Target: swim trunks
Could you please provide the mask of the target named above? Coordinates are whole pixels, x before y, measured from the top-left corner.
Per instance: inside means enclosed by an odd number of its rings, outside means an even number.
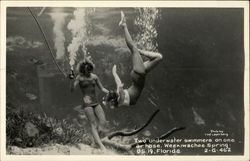
[[[133,83],[134,84],[140,88],[144,88],[145,83],[145,79],[146,75],[145,73],[140,73],[134,70],[132,70],[130,76],[131,74],[131,76]]]
[[[130,101],[129,104],[131,105],[135,105],[137,101],[140,96],[145,84],[145,82],[146,74],[144,73],[140,73],[133,70],[131,72],[131,77],[133,82],[131,86],[130,86],[128,90],[131,91],[127,94],[129,94]]]

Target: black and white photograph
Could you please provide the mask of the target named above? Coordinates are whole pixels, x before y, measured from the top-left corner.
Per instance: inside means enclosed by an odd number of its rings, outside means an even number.
[[[127,3],[98,1],[90,3],[82,1],[64,1],[57,4],[39,1],[28,3],[22,2],[10,3],[3,1],[1,5],[1,145],[1,160],[12,160],[18,156],[37,159],[41,156],[46,156],[50,159],[67,156],[80,158],[86,156],[117,157],[120,161],[124,157],[133,156],[166,159],[195,156],[214,159],[224,157],[228,160],[242,161],[249,160],[249,24],[249,2],[226,1],[213,3],[192,2],[194,5],[182,2],[152,2],[138,1]]]

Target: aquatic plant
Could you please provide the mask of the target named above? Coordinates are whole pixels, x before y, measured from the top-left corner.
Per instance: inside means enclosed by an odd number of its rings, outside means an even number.
[[[84,128],[80,128],[76,125],[65,119],[60,120],[52,117],[49,117],[45,114],[37,114],[30,112],[18,111],[14,111],[7,108],[6,121],[6,125],[7,145],[23,147],[35,147],[40,146],[44,144],[56,143],[66,145],[64,144],[69,144],[74,145],[79,143],[90,144],[92,140]]]

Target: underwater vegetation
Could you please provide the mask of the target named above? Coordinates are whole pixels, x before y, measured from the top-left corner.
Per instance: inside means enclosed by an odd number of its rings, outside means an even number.
[[[127,153],[118,149],[113,148],[112,146],[108,146],[108,151],[102,151],[94,146],[92,139],[93,140],[87,125],[86,119],[81,119],[81,122],[77,119],[58,119],[54,117],[48,117],[45,113],[39,114],[22,110],[13,110],[13,107],[7,106],[6,121],[6,126],[7,130],[6,135],[7,140],[6,145],[8,154],[21,155],[38,155],[44,154],[61,155],[78,154],[76,155],[85,154],[124,154],[128,154]],[[117,136],[113,138],[113,141],[118,143],[122,145],[130,144],[134,137],[137,137],[137,135],[132,136],[128,136],[125,138]],[[100,136],[105,138],[105,134],[100,132]],[[131,129],[123,129],[120,131],[131,131]]]
[[[86,130],[87,129],[76,127],[78,126],[65,119],[57,119],[52,117],[48,117],[45,113],[43,114],[37,114],[30,112],[19,111],[7,110],[6,118],[7,136],[7,146],[16,146],[25,148],[26,147],[35,147],[40,146],[44,144],[56,143],[66,145],[64,144],[72,145],[80,143],[89,144],[91,143],[91,139]]]

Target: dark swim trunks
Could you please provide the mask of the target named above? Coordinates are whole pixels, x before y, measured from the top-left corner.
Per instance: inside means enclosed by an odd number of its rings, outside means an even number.
[[[134,84],[137,84],[135,85],[141,88],[144,88],[146,75],[145,73],[140,73],[134,70],[132,70],[130,75],[131,75],[132,80]]]
[[[95,80],[91,79],[93,80],[83,80],[79,82],[79,85],[83,94],[83,99],[82,108],[97,106],[99,103],[97,101],[95,89],[96,84]]]

